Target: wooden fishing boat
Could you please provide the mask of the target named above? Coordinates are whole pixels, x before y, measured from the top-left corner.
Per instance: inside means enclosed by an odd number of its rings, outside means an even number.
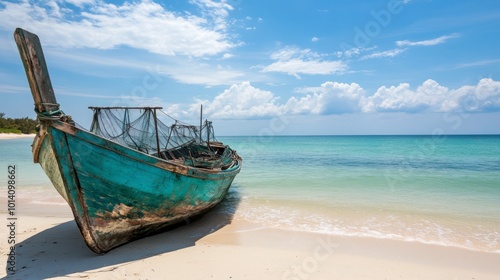
[[[90,131],[77,126],[70,116],[64,114],[57,103],[38,36],[18,27],[14,34],[34,100],[39,122],[39,128],[32,146],[34,163],[39,163],[55,188],[71,207],[75,220],[88,247],[99,255],[128,242],[163,231],[172,225],[209,210],[223,199],[236,175],[240,172],[242,160],[234,150],[215,140],[210,121],[199,127],[184,124],[178,121],[170,126],[164,125],[158,117],[159,107],[91,107],[94,112],[94,119]],[[105,115],[121,111],[121,120],[114,115],[106,120],[114,119],[117,123],[103,122]],[[139,112],[139,117],[133,120],[131,112]],[[135,129],[139,123],[143,130]]]

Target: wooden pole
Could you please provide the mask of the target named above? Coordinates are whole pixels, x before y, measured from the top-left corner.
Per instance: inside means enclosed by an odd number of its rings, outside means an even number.
[[[206,120],[206,124],[207,136],[207,147],[209,147],[210,132],[209,125],[208,126],[209,122],[210,121]]]
[[[202,141],[202,120],[203,110],[203,106],[201,103],[200,108],[200,133],[199,131],[200,135],[200,145]]]
[[[158,127],[156,112],[156,108],[153,109],[153,113],[155,128],[156,135],[157,151],[157,156],[160,157],[160,146],[159,142]]]

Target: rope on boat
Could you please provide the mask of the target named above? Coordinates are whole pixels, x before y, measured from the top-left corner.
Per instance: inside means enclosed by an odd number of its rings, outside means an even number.
[[[59,110],[60,105],[57,103],[42,103],[40,104],[46,106],[46,105],[55,107],[58,109],[49,111],[41,112],[39,111],[35,105],[35,107],[34,111],[35,111],[39,120],[45,120],[52,121],[61,120],[67,122],[72,119],[70,118],[72,117],[65,115],[65,114],[60,108]]]

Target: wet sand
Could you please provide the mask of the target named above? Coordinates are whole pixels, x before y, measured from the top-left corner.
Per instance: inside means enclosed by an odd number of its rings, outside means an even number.
[[[243,221],[233,220],[231,216],[218,211],[210,212],[200,219],[167,232],[130,243],[101,256],[94,254],[85,246],[68,206],[19,203],[16,218],[15,274],[8,275],[9,279],[123,279],[131,277],[135,279],[497,279],[500,274],[500,254],[478,252],[469,250],[410,242],[316,234],[268,228]],[[2,257],[0,261],[5,266],[0,275],[5,277],[10,271],[8,233],[2,230],[0,252]],[[5,198],[2,198],[2,220],[7,222]]]

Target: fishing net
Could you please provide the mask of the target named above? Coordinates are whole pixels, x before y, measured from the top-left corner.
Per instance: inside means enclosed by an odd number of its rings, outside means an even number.
[[[93,119],[90,130],[93,133],[128,147],[153,156],[191,166],[207,168],[229,168],[234,158],[232,150],[215,139],[212,122],[206,121],[201,127],[187,124],[174,119],[162,111],[160,107],[141,107],[133,108],[111,107],[90,107],[94,112]],[[169,121],[169,125],[164,122]]]

